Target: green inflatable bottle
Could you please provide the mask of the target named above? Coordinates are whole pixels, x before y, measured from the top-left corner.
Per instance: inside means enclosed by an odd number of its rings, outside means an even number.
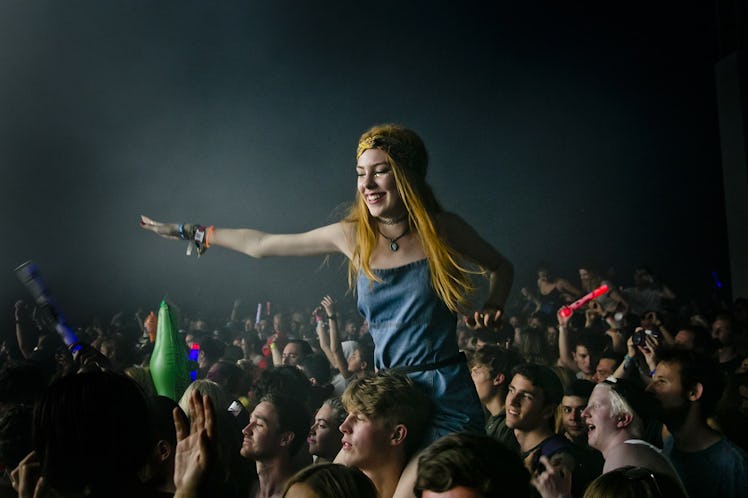
[[[150,361],[150,371],[157,393],[178,402],[190,382],[186,354],[171,312],[166,302],[162,301],[159,311],[156,338]]]

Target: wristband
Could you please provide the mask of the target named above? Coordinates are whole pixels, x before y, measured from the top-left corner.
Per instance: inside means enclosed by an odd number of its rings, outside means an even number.
[[[650,379],[651,378],[655,375],[656,369],[654,369],[649,372]]]
[[[209,240],[215,230],[214,226],[210,225],[212,226],[208,227],[205,233],[205,247],[206,249],[210,247],[210,245]]]
[[[195,225],[194,230],[194,243],[197,250],[198,258],[205,252],[207,248],[205,243],[206,233],[206,228],[201,225]]]
[[[332,315],[328,315],[327,317],[328,321],[335,321],[336,319],[336,315],[334,314]]]
[[[271,342],[269,347],[271,348],[269,349],[273,349],[273,350],[277,348],[276,344],[275,342]]]

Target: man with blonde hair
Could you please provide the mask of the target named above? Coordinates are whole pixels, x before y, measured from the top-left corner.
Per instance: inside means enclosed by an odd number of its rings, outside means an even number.
[[[359,468],[372,480],[382,498],[393,497],[402,473],[410,458],[419,447],[424,435],[424,429],[429,426],[429,418],[431,410],[429,398],[406,375],[393,371],[385,371],[373,376],[357,379],[346,388],[341,400],[349,414],[340,427],[343,446],[335,462]]]
[[[654,399],[649,400],[643,389],[625,380],[611,377],[596,385],[582,414],[588,429],[588,442],[590,446],[600,451],[605,459],[603,473],[630,465],[644,467],[657,472],[668,474],[680,482],[680,479],[672,465],[659,449],[641,439],[645,422],[640,414],[648,413],[647,406],[654,403]]]

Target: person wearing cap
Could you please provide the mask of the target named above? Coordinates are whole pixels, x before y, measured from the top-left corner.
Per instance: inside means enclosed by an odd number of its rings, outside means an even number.
[[[644,420],[641,414],[647,414],[652,402],[641,388],[625,380],[611,377],[605,381],[596,385],[582,414],[588,429],[588,442],[590,446],[600,451],[605,459],[603,473],[630,465],[649,468],[650,470],[667,474],[681,481],[673,466],[667,458],[659,449],[644,440],[640,439],[644,428]]]
[[[719,367],[716,362],[694,352],[676,349],[662,351],[651,383],[648,388],[660,402],[661,417],[673,437],[666,440],[664,450],[681,476],[690,497],[695,498],[705,496],[748,497],[748,457],[744,451],[708,425],[707,419],[713,412],[722,394],[724,385]]]

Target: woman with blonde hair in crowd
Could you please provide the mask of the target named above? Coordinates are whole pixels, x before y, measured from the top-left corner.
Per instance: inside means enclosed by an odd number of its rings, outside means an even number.
[[[466,313],[472,327],[492,327],[498,324],[513,278],[513,265],[456,214],[443,210],[426,181],[428,154],[420,137],[413,131],[398,125],[372,126],[358,141],[354,171],[357,177],[356,199],[343,221],[298,234],[273,234],[251,229],[233,229],[160,222],[141,216],[141,227],[167,238],[192,241],[200,255],[211,246],[220,246],[258,258],[272,256],[301,256],[341,253],[349,259],[349,283],[357,287],[358,309],[367,321],[375,344],[374,362],[377,370],[396,368],[403,371],[430,393],[436,407],[429,439],[462,430],[482,430],[484,415],[463,356],[458,350],[455,331],[458,311]],[[489,278],[488,296],[480,309],[471,311],[469,297],[474,288],[469,262],[478,265]]]

